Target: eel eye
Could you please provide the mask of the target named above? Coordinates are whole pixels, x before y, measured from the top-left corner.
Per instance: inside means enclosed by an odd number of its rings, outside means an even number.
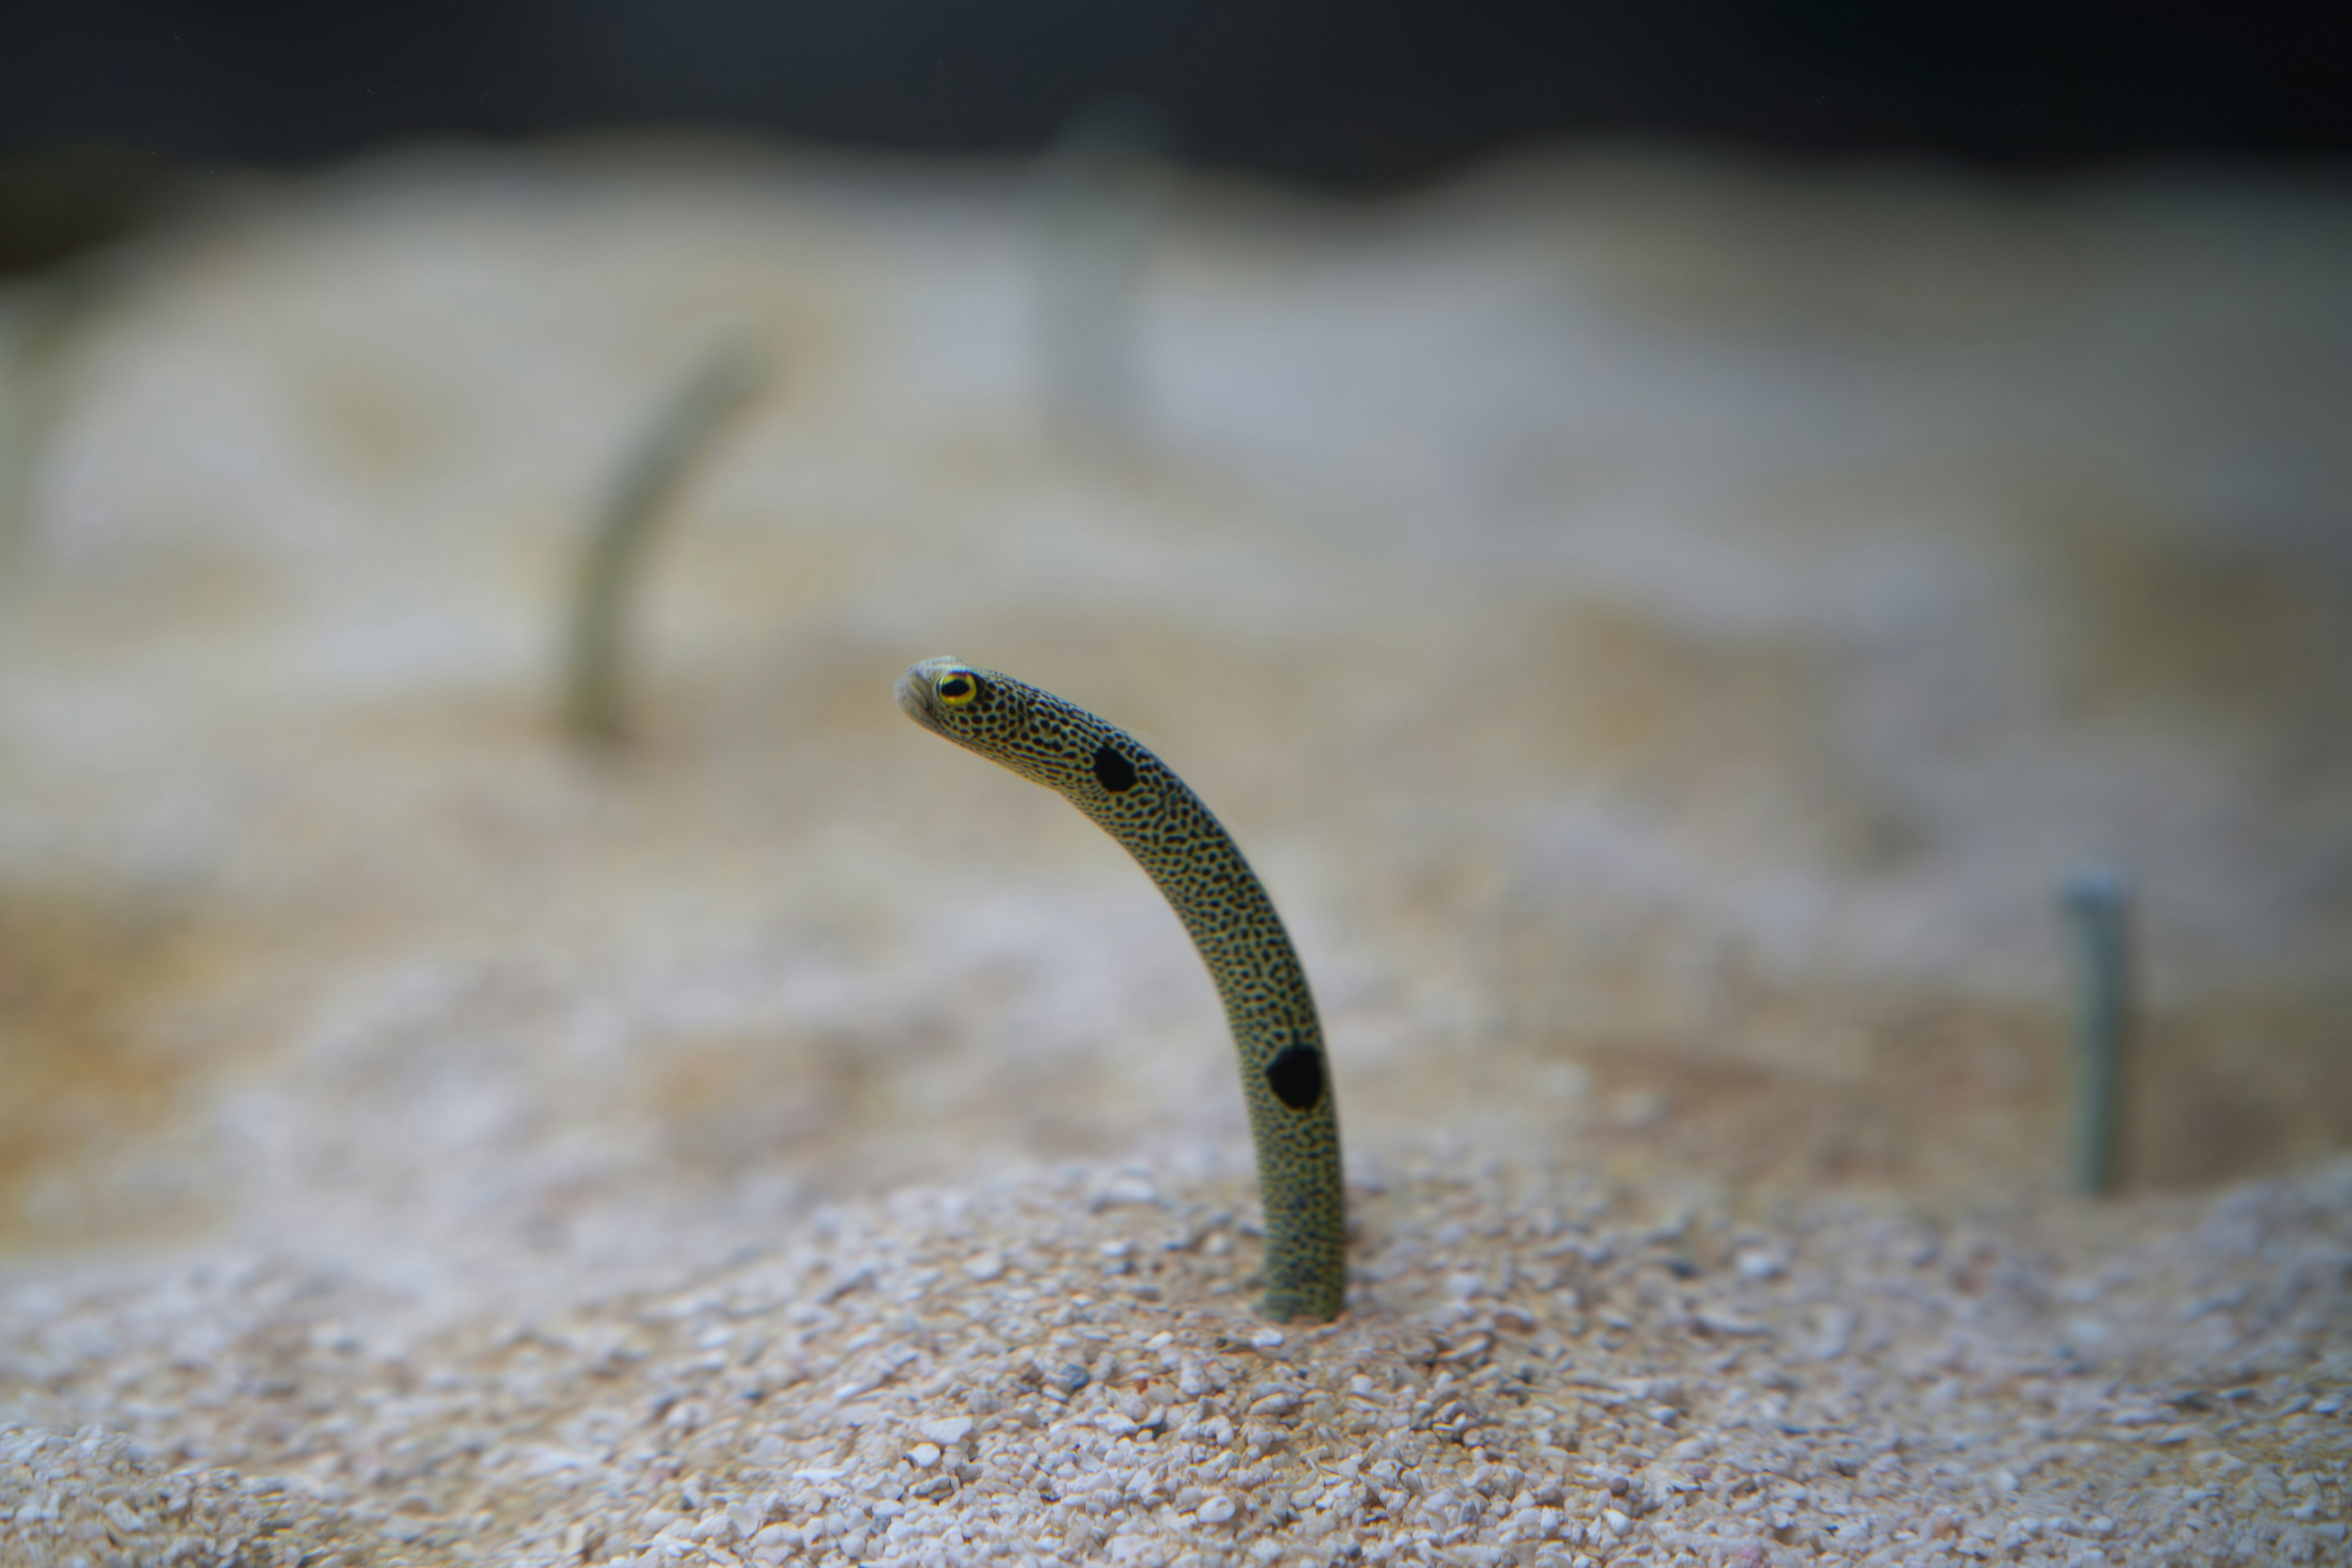
[[[936,689],[940,699],[951,706],[961,706],[969,703],[978,695],[979,688],[977,680],[970,675],[962,672],[955,672],[948,675],[938,682]]]

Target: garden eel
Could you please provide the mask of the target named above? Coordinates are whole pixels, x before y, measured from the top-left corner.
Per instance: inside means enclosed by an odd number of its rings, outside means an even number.
[[[1129,852],[1166,896],[1194,943],[1221,995],[1243,1067],[1243,1084],[1258,1160],[1265,1224],[1264,1310],[1276,1320],[1330,1321],[1341,1311],[1345,1290],[1345,1211],[1337,1114],[1317,1011],[1299,962],[1271,901],[1230,836],[1192,790],[1154,754],[1126,732],[1059,697],[999,673],[942,656],[911,666],[897,685],[898,705],[919,724],[1067,798]]]

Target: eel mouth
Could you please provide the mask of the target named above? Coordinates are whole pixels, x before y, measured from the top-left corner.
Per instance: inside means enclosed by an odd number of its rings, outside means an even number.
[[[896,703],[908,717],[927,729],[943,734],[931,675],[936,668],[945,666],[961,667],[961,662],[950,655],[923,660],[912,665],[899,677],[895,689]]]

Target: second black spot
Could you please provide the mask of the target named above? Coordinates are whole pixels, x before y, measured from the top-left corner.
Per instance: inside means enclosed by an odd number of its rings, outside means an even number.
[[[1098,749],[1093,760],[1095,775],[1105,789],[1114,794],[1122,793],[1133,787],[1139,779],[1134,764],[1108,743]]]
[[[1319,1052],[1311,1047],[1293,1045],[1279,1052],[1265,1068],[1266,1081],[1277,1099],[1289,1109],[1302,1110],[1313,1108],[1322,1096],[1324,1085],[1323,1068]]]

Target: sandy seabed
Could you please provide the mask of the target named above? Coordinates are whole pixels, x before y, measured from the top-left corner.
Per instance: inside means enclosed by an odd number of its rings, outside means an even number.
[[[1534,160],[1399,203],[1354,207],[1173,179],[1091,218],[1005,170],[857,163],[735,148],[615,147],[399,158],[295,184],[219,182],[172,226],[4,301],[11,450],[0,679],[0,1563],[2201,1563],[2346,1561],[2352,1408],[2352,202],[2340,181],[2151,174],[2020,190],[1900,170],[1835,174],[1626,153]],[[1150,884],[1066,805],[907,725],[888,695],[907,662],[944,651],[1016,672],[1141,731],[1232,826],[1288,919],[1323,1005],[1349,1151],[1356,1279],[1340,1323],[1271,1326],[1255,1315],[1255,1189],[1214,994]],[[627,746],[585,755],[554,724],[554,650],[583,521],[667,389],[717,341],[760,343],[772,384],[698,466],[644,584]],[[2062,1182],[2067,976],[2053,889],[2086,863],[2133,875],[2144,1005],[2119,1199],[2076,1199]]]

